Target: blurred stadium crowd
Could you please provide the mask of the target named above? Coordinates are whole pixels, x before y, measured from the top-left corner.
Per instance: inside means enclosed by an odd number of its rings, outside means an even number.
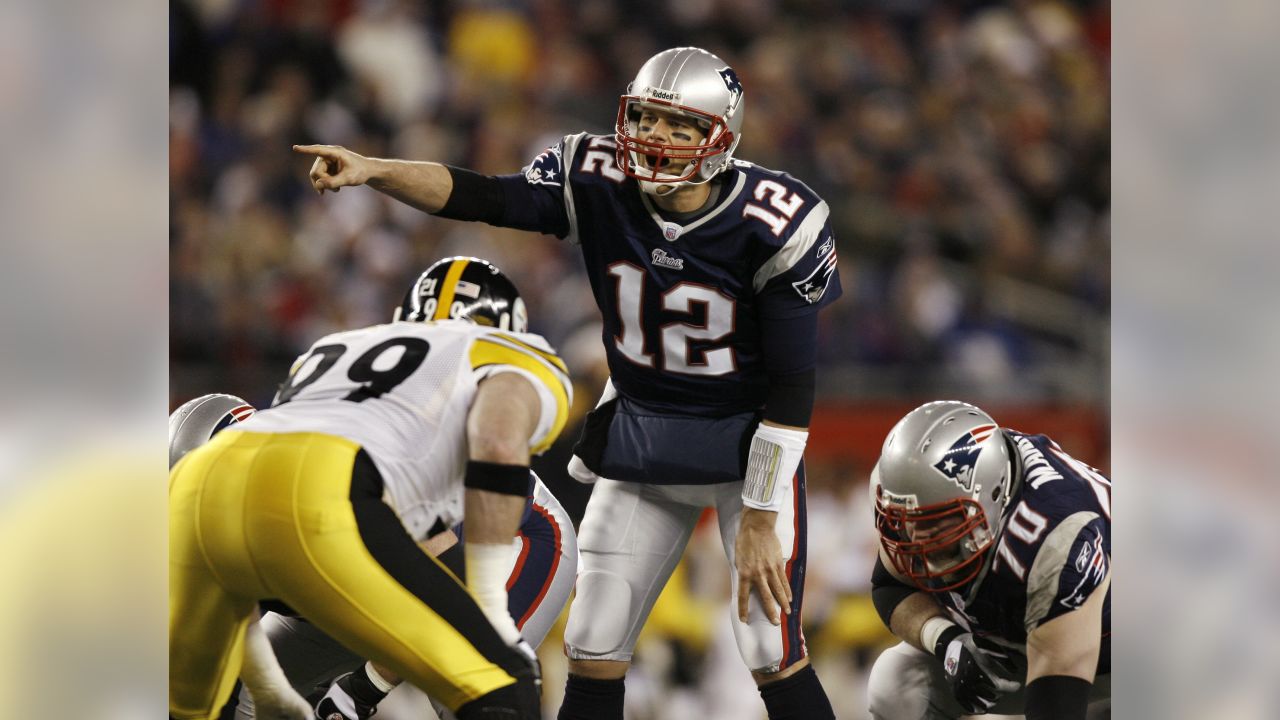
[[[410,0],[267,1],[185,0],[171,4],[171,349],[177,392],[186,377],[212,387],[235,387],[268,400],[276,376],[311,340],[331,330],[381,321],[416,271],[447,252],[488,256],[509,272],[530,301],[533,328],[561,348],[596,319],[576,250],[552,239],[435,219],[363,190],[319,199],[306,186],[307,159],[291,154],[291,143],[340,143],[365,154],[439,160],[491,173],[515,172],[564,132],[610,132],[621,91],[644,59],[661,47],[695,43],[724,55],[747,87],[746,128],[737,156],[795,174],[831,204],[847,297],[823,317],[822,377],[828,390],[857,398],[952,394],[976,401],[1105,400],[1110,289],[1109,4],[1036,0],[1003,3],[908,0],[675,0],[659,3],[551,0],[418,3]]]
[[[319,199],[306,183],[310,159],[291,153],[292,143],[339,143],[367,155],[436,160],[494,174],[514,172],[566,132],[611,132],[620,93],[641,63],[658,49],[687,44],[708,48],[733,64],[746,89],[746,126],[737,156],[800,177],[831,204],[846,297],[822,315],[819,402],[900,403],[946,396],[995,405],[1054,404],[1104,411],[1109,393],[1110,245],[1110,5],[1106,0],[954,0],[667,0],[648,4],[595,0],[332,0],[177,0],[170,4],[170,391],[174,405],[202,392],[235,392],[263,407],[296,354],[326,332],[385,321],[414,276],[438,257],[465,253],[491,259],[512,277],[530,305],[531,330],[547,336],[576,373],[578,415],[593,403],[605,375],[597,315],[576,249],[553,238],[437,219],[360,188]],[[645,633],[655,640],[628,681],[629,717],[646,718],[646,698],[662,698],[662,717],[748,718],[758,700],[738,661],[718,662],[718,652],[735,653],[724,617],[727,578],[698,569],[723,565],[713,533],[701,533]],[[865,596],[875,538],[864,499],[846,480],[851,469],[834,460],[810,467],[810,568],[805,617],[819,672],[854,672],[886,637]],[[859,684],[827,681],[839,717],[860,717]],[[559,447],[543,466],[563,468],[568,447]],[[578,517],[586,494],[560,499]],[[563,686],[550,665],[547,694]],[[1105,468],[1105,457],[1079,456]]]

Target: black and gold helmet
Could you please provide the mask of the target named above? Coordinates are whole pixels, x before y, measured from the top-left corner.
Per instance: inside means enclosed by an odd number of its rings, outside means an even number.
[[[518,332],[527,331],[527,314],[525,305],[513,283],[494,265],[483,259],[458,256],[443,259],[435,263],[422,273],[409,289],[392,320],[425,322],[448,319],[462,319],[480,325]]]

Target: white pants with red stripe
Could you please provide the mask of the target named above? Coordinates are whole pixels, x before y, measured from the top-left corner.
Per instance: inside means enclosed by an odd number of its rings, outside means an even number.
[[[639,634],[655,602],[680,559],[704,507],[715,508],[731,575],[732,601],[729,608],[739,651],[748,669],[774,673],[806,656],[800,624],[805,557],[804,472],[802,464],[793,483],[793,499],[782,507],[774,527],[785,558],[793,595],[792,614],[783,616],[782,626],[773,626],[754,597],[749,606],[749,623],[737,619],[737,573],[734,564],[735,544],[742,507],[740,481],[708,485],[657,485],[601,479],[596,483],[580,528],[581,567],[564,639],[570,659],[630,661]]]

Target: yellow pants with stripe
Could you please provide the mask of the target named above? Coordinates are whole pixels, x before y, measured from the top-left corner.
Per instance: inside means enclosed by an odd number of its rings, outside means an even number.
[[[502,641],[458,579],[416,546],[389,506],[381,501],[382,483],[371,461],[355,443],[333,436],[311,433],[272,434],[227,430],[183,459],[170,474],[170,616],[169,620],[170,714],[178,720],[215,718],[228,699],[241,666],[244,631],[259,599],[280,599],[354,652],[383,663],[453,709],[514,682],[521,660]]]

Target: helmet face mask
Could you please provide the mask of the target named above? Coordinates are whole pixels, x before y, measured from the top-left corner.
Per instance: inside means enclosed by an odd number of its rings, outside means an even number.
[[[525,332],[528,326],[526,306],[514,285],[495,265],[478,258],[457,256],[439,260],[423,272],[408,290],[393,316],[393,321],[429,322],[434,320],[459,319],[482,325],[515,332]]]
[[[984,557],[994,540],[984,511],[976,501],[961,498],[922,508],[909,509],[902,505],[878,499],[875,507],[877,528],[881,537],[881,543],[896,570],[923,590],[934,592],[956,589],[970,582],[981,570]]]
[[[743,117],[742,86],[732,68],[714,55],[698,48],[676,48],[659,53],[645,63],[620,100],[615,129],[617,167],[626,175],[639,180],[643,191],[652,194],[665,194],[685,185],[705,183],[728,168],[740,137]],[[700,143],[687,145],[653,141],[641,137],[641,115],[647,111],[684,117],[704,134]],[[678,173],[665,173],[664,169],[680,161],[685,163]]]
[[[956,401],[929,403],[907,414],[888,435],[872,478],[876,523],[882,548],[897,572],[922,590],[933,592],[956,590],[973,581],[984,568],[997,537],[1003,510],[1009,500],[1012,471],[1011,456],[1002,432],[988,414],[973,406]]]

